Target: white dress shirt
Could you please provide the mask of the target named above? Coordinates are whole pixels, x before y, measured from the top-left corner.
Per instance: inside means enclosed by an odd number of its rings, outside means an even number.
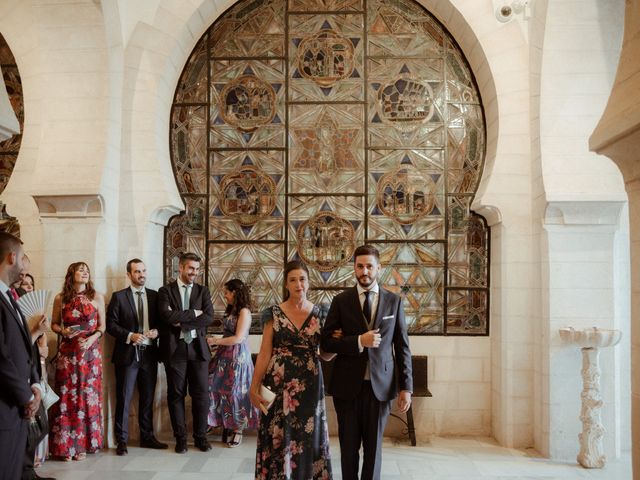
[[[379,301],[379,286],[376,280],[369,289],[365,289],[358,282],[357,287],[358,295],[361,308],[363,308],[365,299],[366,299],[365,292],[369,290],[369,302],[371,313],[371,323],[367,328],[372,329],[375,322]],[[367,360],[367,364],[364,379],[369,381],[370,377],[369,364]],[[358,336],[358,346],[361,353],[364,349],[364,348],[361,342],[361,336]]]
[[[184,295],[185,286],[188,286],[187,293],[187,310],[189,305],[190,297],[192,292],[193,284],[186,284],[178,277],[177,282],[179,289],[181,304],[183,303],[185,294]],[[194,340],[197,336],[197,332],[196,329],[191,329],[191,335]],[[179,338],[184,339],[184,331],[181,331]]]
[[[142,335],[149,331],[148,305],[148,301],[145,286],[138,289],[131,285],[130,287],[133,297],[136,314],[137,319],[138,305],[138,296],[137,292],[142,292],[143,314]],[[150,345],[152,344],[151,340],[145,337],[142,343],[144,345]],[[126,343],[131,343],[131,336],[136,332],[129,332]]]

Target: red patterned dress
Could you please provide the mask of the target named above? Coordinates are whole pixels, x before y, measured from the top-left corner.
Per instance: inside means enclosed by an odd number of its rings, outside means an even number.
[[[53,419],[50,438],[50,452],[53,457],[65,459],[73,458],[84,453],[94,453],[103,447],[102,417],[102,355],[99,339],[83,352],[78,342],[80,338],[91,335],[98,327],[98,310],[84,294],[80,293],[74,296],[70,302],[62,305],[62,319],[64,327],[79,325],[82,332],[71,338],[62,337],[56,367],[55,381],[56,391],[61,399],[53,406],[49,418]]]

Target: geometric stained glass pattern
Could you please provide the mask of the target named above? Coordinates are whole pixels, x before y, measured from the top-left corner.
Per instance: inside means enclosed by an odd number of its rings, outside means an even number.
[[[376,245],[382,256],[381,284],[402,296],[410,335],[487,335],[489,330],[489,230],[484,220],[470,209],[482,172],[485,147],[485,125],[481,101],[471,70],[452,37],[435,18],[414,0],[241,0],[220,17],[198,41],[180,76],[171,113],[171,156],[177,184],[187,209],[170,221],[165,234],[165,278],[176,275],[178,253],[192,249],[205,259],[202,279],[210,288],[217,314],[223,312],[222,284],[237,276],[251,287],[254,301],[252,332],[258,331],[259,310],[282,299],[282,263],[293,258],[304,261],[310,269],[311,300],[326,306],[340,290],[354,283],[352,256],[355,246],[365,243]]]
[[[4,38],[0,33],[0,67],[9,99],[20,126],[20,133],[11,137],[0,143],[0,194],[5,190],[16,163],[21,144],[24,121],[24,105],[21,80],[15,59]],[[17,219],[9,215],[6,211],[6,206],[0,201],[0,230],[20,236],[20,229]]]

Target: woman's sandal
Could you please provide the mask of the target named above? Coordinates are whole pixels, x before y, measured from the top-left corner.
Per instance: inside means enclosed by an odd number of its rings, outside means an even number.
[[[82,461],[86,459],[86,453],[79,453],[73,457],[73,460],[78,461]]]
[[[241,444],[243,435],[242,431],[233,431],[232,434],[231,440],[227,441],[227,445],[229,448],[233,448],[238,446]]]

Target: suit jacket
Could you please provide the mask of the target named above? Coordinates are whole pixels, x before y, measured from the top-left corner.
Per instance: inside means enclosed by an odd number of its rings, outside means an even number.
[[[32,346],[31,337],[24,321],[11,305],[4,295],[0,294],[0,386],[0,424],[2,429],[11,430],[18,430],[22,421],[22,406],[28,403],[32,395],[31,385],[39,381],[39,377],[32,356]]]
[[[171,360],[181,340],[180,333],[195,329],[198,336],[192,341],[199,355],[200,360],[209,361],[211,356],[206,339],[206,327],[212,325],[214,312],[210,292],[205,286],[194,283],[191,290],[189,310],[182,310],[182,299],[177,282],[174,281],[162,287],[158,290],[158,306],[160,322],[159,326],[160,340],[159,348],[162,361],[166,362]],[[200,310],[204,313],[196,317],[194,310]]]
[[[142,325],[138,326],[137,302],[130,288],[126,288],[113,294],[108,306],[106,318],[106,331],[116,339],[111,361],[117,366],[128,366],[134,361],[136,346],[126,341],[130,332],[142,333]],[[147,298],[149,329],[158,329],[158,319],[157,300],[158,296],[157,291],[145,288],[145,293]],[[158,356],[157,349],[157,340],[153,340],[152,345],[148,346],[145,355],[151,355],[157,360]]]
[[[378,348],[364,348],[363,353],[359,351],[357,337],[369,330],[361,307],[356,286],[339,293],[333,300],[322,331],[321,346],[324,351],[337,353],[328,391],[335,397],[346,399],[353,399],[359,394],[368,359],[372,389],[378,401],[389,401],[397,396],[398,389],[413,391],[411,357],[402,301],[398,295],[380,287],[378,306],[373,325],[374,329],[379,328],[382,339]],[[342,329],[343,337],[338,339],[332,337],[332,332],[337,329]]]

